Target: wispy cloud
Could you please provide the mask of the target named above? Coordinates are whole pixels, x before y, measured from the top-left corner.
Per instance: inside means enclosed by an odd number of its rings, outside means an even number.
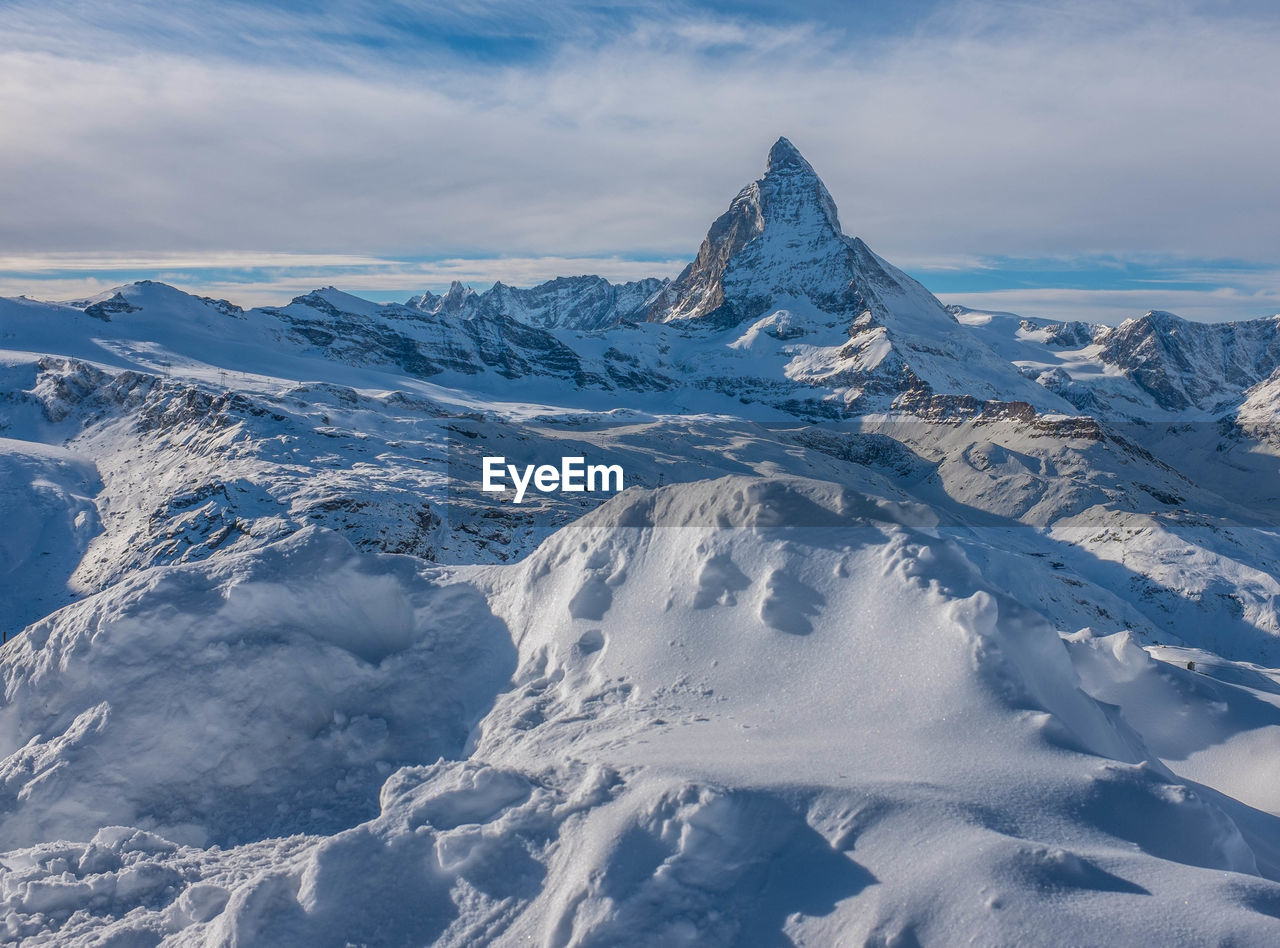
[[[1154,309],[1170,311],[1190,320],[1212,322],[1252,319],[1280,314],[1280,291],[1248,293],[1231,287],[1212,290],[1104,290],[1040,288],[938,294],[944,302],[961,304],[972,309],[1014,313],[1023,316],[1115,324]]]
[[[1088,256],[1022,259],[982,258],[980,267],[917,269],[912,271],[945,300],[981,309],[995,309],[1029,315],[1113,323],[1153,309],[1167,310],[1192,320],[1219,321],[1259,318],[1280,313],[1280,266],[1233,260],[1188,260],[1140,253],[1132,259]]]
[[[1280,32],[1275,16],[1205,14],[1191,4],[901,4],[908,14],[870,38],[853,12],[814,2],[786,8],[789,19],[684,3],[631,2],[613,20],[582,4],[491,2],[166,5],[15,0],[0,24],[0,203],[0,254],[126,253],[162,246],[187,259],[228,248],[401,260],[428,257],[686,258],[740,186],[760,173],[765,149],[780,132],[795,140],[826,178],[848,227],[892,260],[1154,254],[1280,261],[1280,184],[1272,157],[1280,151],[1280,89],[1271,72]]]
[[[18,271],[38,274],[83,271],[153,271],[172,268],[207,270],[212,269],[302,268],[344,268],[395,265],[393,260],[354,254],[312,254],[265,251],[228,251],[210,250],[197,252],[89,252],[0,253],[0,271]]]
[[[153,255],[132,260],[122,257],[72,258],[68,267],[7,267],[12,258],[0,258],[0,296],[26,295],[50,301],[90,297],[135,279],[154,278],[194,293],[224,298],[243,306],[279,304],[323,285],[334,285],[379,301],[402,300],[425,290],[443,291],[455,280],[481,290],[499,281],[515,286],[530,286],[559,276],[597,275],[614,282],[673,276],[685,265],[683,260],[637,260],[618,257],[519,257],[392,261],[372,258],[223,253],[209,255],[224,262],[213,266],[201,256]],[[109,266],[92,266],[98,260],[111,262]],[[51,259],[41,256],[36,262],[48,264]]]

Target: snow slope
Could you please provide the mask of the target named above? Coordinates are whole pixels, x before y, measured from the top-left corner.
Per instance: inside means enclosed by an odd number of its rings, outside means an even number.
[[[0,630],[5,638],[21,631],[25,626],[73,600],[80,591],[71,579],[100,523],[93,499],[102,487],[92,461],[69,450],[0,437],[0,566],[0,601],[8,606],[0,616]]]
[[[182,843],[225,844],[296,832],[341,829],[373,814],[379,785],[396,765],[460,753],[469,728],[512,672],[511,642],[477,593],[457,584],[441,590],[412,558],[359,556],[341,536],[311,527],[254,554],[233,554],[199,566],[158,567],[141,572],[31,628],[7,650],[4,668],[6,701],[0,719],[7,746],[0,845],[7,849],[56,838],[88,838],[101,826],[127,824],[155,831]]]
[[[329,287],[254,311],[146,281],[73,303],[0,300],[0,612],[10,639],[0,651],[0,892],[7,941],[26,945],[548,945],[1275,944],[1280,913],[1280,446],[1273,320],[1197,328],[1160,313],[1112,329],[952,309],[841,230],[831,196],[793,145],[779,140],[763,177],[742,191],[678,281],[612,285],[590,276],[380,305]],[[481,458],[495,453],[524,464],[577,455],[623,465],[628,489],[619,494],[535,494],[522,506],[478,490]]]
[[[601,944],[945,943],[961,937],[992,944],[1268,942],[1280,907],[1276,818],[1177,775],[1122,711],[1092,694],[1125,695],[1136,659],[1083,638],[1064,644],[1052,626],[986,580],[956,545],[910,525],[912,510],[827,483],[785,478],[718,481],[628,493],[551,538],[523,563],[417,578],[406,560],[391,571],[317,532],[242,558],[149,571],[29,632],[6,680],[10,695],[35,686],[55,698],[44,718],[17,726],[34,772],[5,817],[6,838],[69,836],[82,842],[44,842],[4,857],[10,932],[71,944],[109,937],[193,944],[300,944],[349,940],[386,944]],[[156,743],[159,710],[194,724],[238,706],[238,694],[254,695],[226,732],[225,758]],[[1275,677],[1239,666],[1236,686],[1224,661],[1194,701],[1244,703]],[[1179,735],[1161,717],[1145,722],[1168,759],[1204,741],[1204,733]],[[377,796],[378,763],[394,763],[398,744],[424,761],[390,773]],[[206,831],[223,849],[175,845],[157,829],[192,842]],[[826,512],[827,527],[776,527],[816,511]],[[340,799],[349,799],[351,828],[329,831]],[[1257,722],[1220,714],[1214,726],[1231,733]],[[492,702],[465,749],[455,735]],[[111,785],[132,790],[103,802],[84,788]],[[262,694],[253,670],[270,667],[273,690]],[[228,645],[254,661],[215,660]],[[1076,649],[1088,652],[1083,679],[1071,661]],[[116,818],[142,829],[94,829]],[[332,835],[281,837],[286,827]]]

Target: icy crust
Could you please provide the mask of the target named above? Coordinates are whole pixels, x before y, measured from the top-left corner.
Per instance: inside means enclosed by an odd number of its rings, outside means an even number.
[[[823,482],[728,479],[630,493],[545,542],[525,563],[424,575],[407,559],[359,557],[334,536],[314,531],[253,554],[152,572],[52,617],[14,659],[0,725],[27,748],[9,756],[5,786],[21,786],[0,827],[10,841],[27,832],[31,843],[0,858],[8,932],[33,944],[169,939],[171,944],[541,944],[944,943],[959,935],[989,944],[1138,941],[1268,943],[1280,908],[1277,819],[1177,776],[1155,756],[1145,730],[1171,758],[1194,746],[1165,721],[1132,721],[1113,703],[1152,660],[1080,635],[1072,643],[983,577],[958,544],[904,523],[912,511]],[[1257,701],[1269,677],[1229,664],[1184,701]],[[830,526],[780,529],[768,515],[818,506]],[[707,527],[707,517],[737,524],[743,502],[767,511],[749,526]],[[196,728],[215,712],[238,745]],[[37,683],[49,705],[39,710],[20,694]],[[377,779],[377,763],[418,760]],[[204,848],[194,827],[232,846]],[[493,704],[464,747],[466,724]],[[324,835],[277,836],[292,818],[294,828]]]

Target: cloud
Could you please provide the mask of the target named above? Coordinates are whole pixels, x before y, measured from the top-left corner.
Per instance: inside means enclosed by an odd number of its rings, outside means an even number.
[[[499,281],[516,286],[531,286],[559,276],[594,274],[614,282],[673,276],[685,265],[683,260],[636,260],[617,257],[518,257],[397,261],[342,256],[224,253],[210,256],[223,262],[214,265],[200,255],[151,255],[139,258],[94,256],[82,258],[58,255],[64,267],[8,267],[10,261],[26,262],[32,258],[0,258],[0,296],[26,295],[45,300],[69,300],[93,296],[135,279],[155,278],[196,294],[228,299],[242,306],[277,305],[321,286],[334,285],[379,301],[402,300],[426,290],[443,291],[455,280],[482,290]],[[40,256],[33,261],[48,265],[52,259]],[[108,260],[112,266],[93,265]]]
[[[310,254],[279,252],[235,251],[211,251],[193,252],[95,252],[0,253],[0,270],[37,273],[76,271],[152,271],[169,268],[202,269],[312,268],[382,266],[394,264],[392,260],[355,254]]]
[[[1192,321],[1215,322],[1261,318],[1280,314],[1280,290],[1250,293],[1231,288],[1212,290],[1131,289],[1127,290],[1101,290],[1045,288],[937,294],[944,303],[959,304],[977,310],[1015,313],[1021,316],[1115,324],[1154,309],[1167,310]]]
[[[1280,89],[1271,72],[1280,33],[1273,17],[1202,15],[1189,5],[1075,3],[1068,6],[944,3],[921,21],[868,37],[853,16],[827,23],[819,5],[801,6],[792,24],[676,4],[633,3],[610,29],[570,4],[451,3],[429,18],[430,5],[330,3],[303,12],[280,5],[229,5],[193,23],[194,7],[145,7],[148,16],[125,14],[134,4],[15,4],[0,28],[0,125],[8,132],[0,160],[0,254],[168,251],[188,255],[251,246],[279,252],[400,259],[427,257],[687,257],[739,187],[761,173],[765,151],[778,133],[793,138],[828,181],[847,227],[891,259],[1157,254],[1280,261],[1280,180],[1272,167],[1280,146]],[[521,56],[502,44],[528,42],[537,52]]]

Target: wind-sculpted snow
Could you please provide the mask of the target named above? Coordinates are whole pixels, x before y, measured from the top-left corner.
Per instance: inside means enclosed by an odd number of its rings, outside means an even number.
[[[84,591],[71,578],[93,537],[100,531],[99,515],[93,500],[102,487],[95,468],[88,459],[69,450],[0,437],[0,600],[7,606],[0,616],[0,630],[5,638],[20,632],[25,626],[69,602]]]
[[[326,287],[279,307],[248,309],[143,281],[70,303],[0,300],[0,614],[9,638],[0,655],[0,890],[5,940],[26,945],[312,945],[1273,944],[1280,919],[1280,672],[1280,447],[1275,319],[1204,327],[1156,312],[1113,328],[944,307],[924,288],[842,231],[831,194],[785,138],[677,280],[615,284],[588,276],[378,304]],[[625,470],[623,492],[482,491],[485,457],[521,467],[579,457]]]
[[[410,558],[361,557],[337,534],[307,530],[262,550],[197,565],[146,570],[33,626],[6,650],[0,729],[6,742],[0,774],[0,845],[8,849],[54,839],[90,838],[101,826],[123,824],[143,827],[185,844],[236,843],[305,831],[333,831],[372,816],[380,783],[400,764],[460,755],[469,729],[512,672],[511,638],[477,592],[460,583],[441,587]]]
[[[1175,770],[1157,760],[1144,734],[1113,703],[1134,679],[1134,658],[1081,637],[1065,644],[1050,623],[989,583],[957,544],[896,520],[893,504],[823,482],[720,480],[626,494],[549,539],[523,563],[424,575],[411,560],[359,558],[334,536],[311,532],[251,555],[147,572],[32,629],[9,664],[5,732],[40,735],[9,761],[5,836],[31,844],[4,857],[3,886],[13,935],[88,944],[94,938],[174,939],[174,943],[306,945],[333,940],[389,944],[526,943],[580,945],[948,942],[957,932],[986,943],[1267,941],[1280,900],[1276,818],[1174,774],[1181,755],[1279,712],[1273,677],[1222,661],[1193,700],[1253,709],[1189,734],[1139,716]],[[750,496],[775,513],[814,505],[829,512],[826,527],[704,524],[735,521]],[[37,721],[23,690],[37,687],[49,700]],[[583,588],[601,587],[589,614],[579,607]],[[329,835],[268,838],[288,826]],[[465,725],[493,703],[464,749]],[[201,849],[200,834],[237,845]],[[411,755],[420,763],[379,775]]]

